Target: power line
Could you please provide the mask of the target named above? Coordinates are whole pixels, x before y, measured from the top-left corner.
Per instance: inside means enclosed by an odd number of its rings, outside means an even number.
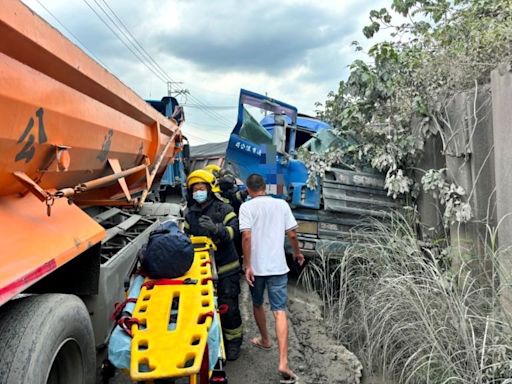
[[[115,18],[119,23],[119,24],[111,18],[103,7],[99,4],[97,0],[93,0],[96,4],[136,50],[138,51],[141,56],[146,57],[146,59],[150,61],[152,67],[160,73],[164,77],[165,77],[168,83],[180,84],[180,82],[175,81],[153,58],[144,48],[131,32],[127,26],[112,8],[103,0],[102,0]],[[197,103],[197,108],[201,110],[215,119],[220,121],[231,122],[227,118],[214,111],[209,109],[209,107],[196,97],[192,95],[189,97]],[[187,90],[177,87],[179,92],[188,92]],[[126,32],[122,32],[123,28]],[[118,38],[120,37],[116,34]],[[161,80],[163,79],[159,76]]]
[[[129,30],[121,19],[109,5],[103,1],[108,8],[112,13],[116,21],[110,16],[97,0],[94,1],[98,7],[105,15],[122,35],[124,39],[120,36],[98,12],[87,0],[83,0],[84,2],[99,19],[130,52],[148,69],[159,79],[163,82],[172,82],[176,83],[142,46]],[[207,105],[191,94],[190,98],[196,102],[199,109],[212,118],[221,122],[230,123],[229,119],[219,114],[213,110],[209,110]],[[69,30],[63,26],[68,32],[72,36],[79,41]],[[59,24],[63,24],[53,15]],[[85,50],[87,49],[85,45],[81,43]],[[122,25],[122,29],[116,20]]]
[[[94,1],[102,11],[123,35],[128,41],[139,53],[143,57],[150,62],[151,66],[154,70],[152,72],[158,71],[160,74],[159,78],[161,81],[163,76],[168,83],[180,84],[176,81],[175,81],[143,47],[141,43],[134,36],[126,25],[113,9],[103,0],[102,0],[118,22],[114,20],[109,16],[104,8],[99,4],[97,0]],[[229,119],[214,111],[209,109],[208,106],[196,97],[190,94],[190,99],[195,101],[198,106],[197,108],[216,120],[231,123]],[[179,92],[188,92],[187,90],[177,87]],[[116,37],[119,39],[121,38],[115,33]],[[126,32],[122,32],[123,28]],[[149,66],[145,62],[144,65]],[[139,60],[142,60],[138,57]]]
[[[146,66],[149,65],[154,70],[153,73],[158,72],[162,79],[166,79],[166,74],[158,65],[152,64],[155,63],[153,59],[142,46],[134,37],[124,24],[106,2],[103,0],[103,2],[106,6],[111,12],[114,17],[121,23],[122,27],[116,22],[97,0],[94,0],[97,6],[110,21],[126,40],[137,52],[140,58],[144,61]]]
[[[227,132],[227,131],[224,133],[216,131],[215,131],[210,130],[206,131],[209,136],[215,137],[221,139],[225,139],[225,138],[230,136],[231,132]],[[186,122],[190,123],[186,126],[185,131],[188,127],[189,128],[197,130],[202,130],[201,124],[192,123],[189,121]]]
[[[134,52],[126,43],[108,24],[105,20],[94,8],[87,0],[83,0],[88,7],[89,7],[105,26],[107,26],[117,39],[121,41],[130,52],[156,76],[165,83],[165,79],[172,79],[165,71],[150,55],[137,40],[122,21],[115,13],[105,0],[102,0],[115,17],[124,28],[126,32],[126,34],[118,25],[106,12],[96,0],[93,0],[106,16],[116,27],[123,36],[133,45],[127,34],[134,40],[138,47],[134,47],[137,53]],[[114,72],[104,63],[70,30],[60,21],[58,17],[49,10],[40,0],[36,0],[41,7],[71,36],[75,39],[79,45],[91,55],[94,59],[111,72]],[[191,108],[196,108],[201,109],[208,114],[208,109],[233,109],[237,107],[229,106],[211,106],[204,104],[196,98],[192,96],[192,98],[200,103],[192,105],[183,104]],[[192,134],[186,135],[205,143],[209,142],[208,140]],[[212,114],[212,117],[221,122],[223,120],[230,123],[228,119],[218,114],[222,120]],[[201,123],[202,124],[192,123],[193,124],[216,127],[213,124]],[[150,60],[152,68],[144,61],[145,58]],[[215,135],[219,139],[225,140],[225,136]],[[157,69],[159,73],[156,73]]]
[[[192,134],[190,134],[184,133],[185,138],[186,137],[190,137],[200,141],[200,142],[205,143],[209,143],[209,141],[205,139],[199,137]]]
[[[202,123],[189,120],[186,120],[188,124],[192,127],[203,127],[219,128],[213,130],[213,135],[214,134],[220,135],[224,134],[223,132],[219,132],[219,129],[223,129],[226,134],[230,134],[232,129],[232,128],[224,126],[221,126],[210,123]],[[208,132],[212,132],[212,131],[208,131]]]
[[[199,105],[203,107],[198,107],[199,109],[203,111],[217,120],[222,121],[226,123],[231,123],[231,121],[213,110],[208,110],[208,105],[205,104],[200,100],[196,97],[191,94],[190,97],[191,100],[196,102]]]
[[[200,122],[194,121],[187,119],[187,123],[191,124],[194,126],[205,126],[214,128],[225,129],[232,129],[233,123],[231,126],[223,125],[219,125],[219,123],[209,122]]]
[[[164,75],[164,77],[169,78],[169,76],[165,71],[153,58],[144,48],[136,38],[130,31],[129,29],[122,20],[116,13],[108,4],[105,0],[102,0],[102,1],[110,11],[115,18],[121,25],[135,43],[141,50],[160,73]]]
[[[217,106],[209,105],[205,107],[195,104],[183,104],[181,105],[186,106],[189,108],[204,108],[214,110],[212,109],[225,110],[233,110],[239,108],[236,106]]]
[[[217,139],[224,140],[226,140],[227,137],[229,137],[229,134],[224,135],[217,133],[208,132],[209,136],[213,137]],[[197,127],[193,127],[189,126],[189,128],[199,129]],[[188,133],[184,132],[185,135],[188,135],[186,134]]]
[[[162,81],[165,82],[165,79],[152,68],[146,64],[146,62],[138,56],[138,55],[116,32],[105,20],[88,1],[89,0],[83,0],[83,1],[94,13],[103,23],[125,46],[140,62],[144,65],[156,76]]]
[[[86,45],[74,34],[61,22],[57,16],[50,11],[40,0],[36,0],[39,5],[62,27],[69,35],[73,37],[76,41],[82,48],[83,49],[100,64],[111,72],[113,71],[105,64],[105,63],[100,60],[98,56],[94,54],[92,50],[88,49]]]

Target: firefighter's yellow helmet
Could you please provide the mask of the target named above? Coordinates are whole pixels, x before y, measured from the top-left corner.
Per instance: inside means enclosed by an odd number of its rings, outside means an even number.
[[[189,188],[193,185],[197,183],[204,183],[209,185],[213,188],[216,184],[216,180],[215,176],[211,173],[204,169],[199,169],[190,173],[187,178],[187,187]]]
[[[213,174],[213,175],[217,175],[221,170],[221,167],[215,164],[208,164],[204,169],[209,172]]]
[[[210,186],[212,192],[217,193],[221,191],[217,183],[217,179],[213,174],[209,172],[204,169],[199,169],[190,173],[187,178],[187,188],[189,188],[193,185],[197,183],[204,183]]]

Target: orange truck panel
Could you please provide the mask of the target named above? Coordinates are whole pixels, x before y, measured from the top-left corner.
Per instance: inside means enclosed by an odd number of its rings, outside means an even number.
[[[0,152],[0,228],[2,232],[2,252],[0,256],[0,300],[1,304],[101,240],[105,231],[75,204],[69,205],[66,198],[56,199],[49,218],[44,204],[14,176],[15,172],[47,193],[64,188],[71,188],[83,183],[105,177],[121,170],[135,169],[133,173],[120,182],[114,180],[78,195],[74,201],[99,201],[113,204],[147,187],[147,176],[156,162],[163,158],[155,174],[156,181],[174,155],[177,141],[181,140],[180,129],[176,122],[160,114],[121,82],[19,1],[0,0]],[[149,168],[135,168],[149,163]]]
[[[53,270],[64,264],[104,238],[105,230],[77,206],[68,204],[65,200],[57,200],[54,207],[56,214],[48,217],[39,200],[34,196],[30,194],[23,198],[12,196],[0,198],[0,219],[2,234],[2,247],[0,267],[0,305],[39,280]]]
[[[149,149],[152,142],[158,140],[156,128],[145,125],[123,114],[116,113],[111,108],[20,63],[0,53],[0,72],[4,75],[0,81],[0,111],[5,129],[0,130],[0,195],[6,195],[24,191],[22,186],[15,182],[11,172],[22,171],[38,182],[43,189],[69,187],[113,172],[108,165],[108,158],[117,158],[123,169],[140,165],[145,155],[150,156]],[[70,166],[66,172],[60,172],[54,160],[57,146],[69,147]]]
[[[21,62],[58,81],[84,93],[120,112],[148,125],[158,122],[170,133],[176,130],[176,125],[157,112],[134,92],[114,76],[88,56],[59,32],[17,0],[0,0],[0,51],[16,60]]]

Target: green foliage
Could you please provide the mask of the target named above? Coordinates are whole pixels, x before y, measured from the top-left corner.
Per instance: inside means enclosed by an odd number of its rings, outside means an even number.
[[[350,74],[348,80],[340,82],[337,91],[329,93],[324,105],[317,104],[319,117],[331,123],[338,133],[350,132],[360,145],[352,151],[357,160],[369,162],[376,168],[386,173],[388,193],[394,196],[413,191],[413,170],[422,152],[425,140],[432,135],[440,135],[447,144],[447,132],[453,132],[446,114],[446,108],[453,96],[490,80],[490,72],[498,63],[512,60],[512,0],[392,0],[391,9],[406,18],[406,22],[393,26],[391,13],[387,9],[375,10],[370,13],[370,24],[364,28],[363,33],[369,39],[381,30],[386,29],[391,32],[391,40],[373,45],[367,52],[370,61],[356,60],[349,66]],[[454,207],[447,220],[466,220],[468,211],[460,212],[464,207],[455,201],[446,201],[447,205]],[[444,152],[450,154],[450,148],[445,145]],[[358,43],[354,42],[357,51],[362,49]]]
[[[466,202],[463,201],[463,196],[466,194],[463,188],[452,183],[448,183],[444,173],[445,169],[439,170],[435,170],[431,169],[422,177],[421,181],[424,191],[428,191],[432,192],[435,198],[439,198],[440,201],[445,207],[444,217],[445,221],[445,225],[452,224],[456,222],[466,222],[471,218],[472,214],[471,206]]]

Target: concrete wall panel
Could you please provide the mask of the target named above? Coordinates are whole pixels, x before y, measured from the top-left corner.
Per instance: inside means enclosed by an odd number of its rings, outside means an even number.
[[[491,75],[493,123],[494,129],[495,170],[496,182],[496,197],[498,228],[498,239],[501,250],[512,247],[512,73],[509,65],[500,65]],[[512,252],[508,251],[501,256],[503,274],[500,278],[503,287],[510,286],[512,269]],[[507,288],[502,296],[502,300],[508,311],[512,314],[512,290]]]

